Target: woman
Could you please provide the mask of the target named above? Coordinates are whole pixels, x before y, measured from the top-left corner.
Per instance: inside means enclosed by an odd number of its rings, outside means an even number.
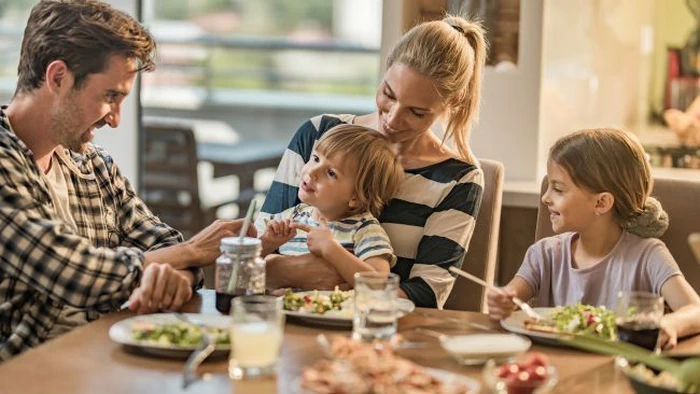
[[[473,231],[483,189],[483,174],[469,146],[470,127],[478,118],[481,79],[486,55],[484,33],[480,25],[455,16],[448,16],[442,20],[422,23],[405,34],[392,50],[388,58],[387,70],[376,94],[377,112],[360,116],[350,115],[322,115],[309,120],[298,129],[283,157],[259,218],[267,217],[297,204],[301,169],[310,156],[315,142],[324,132],[341,123],[356,124],[378,130],[389,139],[405,170],[404,181],[399,191],[384,209],[379,219],[390,239],[399,260],[391,270],[400,276],[401,284],[400,296],[410,298],[417,306],[442,308],[454,284],[454,277],[446,270],[451,266],[461,264]],[[323,260],[310,255],[293,257],[272,255],[267,260],[268,285],[278,287],[299,287],[309,289],[328,289],[344,282],[336,270]],[[440,138],[431,129],[445,129],[444,138]],[[456,151],[444,144],[445,139],[451,141]]]

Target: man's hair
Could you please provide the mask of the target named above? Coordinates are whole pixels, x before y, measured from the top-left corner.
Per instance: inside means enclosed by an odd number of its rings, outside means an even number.
[[[403,178],[403,170],[398,158],[394,153],[388,140],[378,132],[358,125],[342,124],[332,128],[321,137],[315,149],[320,153],[330,158],[337,154],[341,154],[345,162],[352,166],[355,170],[355,190],[357,207],[350,212],[355,214],[368,211],[378,218],[386,203],[391,199],[398,190]]]
[[[46,69],[50,63],[56,60],[63,60],[74,75],[74,88],[79,89],[88,75],[103,72],[110,57],[116,55],[136,59],[138,63],[137,71],[150,71],[155,68],[154,57],[156,44],[150,33],[139,23],[129,15],[113,8],[109,5],[95,0],[43,0],[32,9],[24,33],[21,49],[16,94],[29,92],[40,87],[44,81]]]

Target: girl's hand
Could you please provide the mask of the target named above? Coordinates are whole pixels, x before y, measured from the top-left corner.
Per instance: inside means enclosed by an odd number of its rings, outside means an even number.
[[[503,287],[502,289],[507,295],[489,289],[487,293],[487,301],[489,317],[494,320],[501,320],[510,316],[516,307],[512,301],[512,297],[516,296],[516,292],[508,287]]]
[[[660,322],[660,329],[657,347],[664,350],[669,350],[673,348],[677,345],[678,339],[678,331],[676,326],[673,322],[669,315],[665,315]]]
[[[260,238],[262,242],[263,251],[263,255],[266,255],[276,250],[282,245],[286,243],[296,235],[296,229],[291,219],[286,219],[284,220],[271,220],[267,225],[264,233]]]
[[[307,232],[307,245],[311,253],[319,257],[327,258],[331,252],[333,248],[339,245],[333,237],[332,233],[329,228],[326,219],[320,218],[320,227],[311,227],[307,225],[297,224],[298,223],[293,224],[294,227]]]

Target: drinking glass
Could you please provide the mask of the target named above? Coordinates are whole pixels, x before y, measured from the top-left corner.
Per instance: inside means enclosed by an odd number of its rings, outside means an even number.
[[[252,295],[237,297],[232,300],[231,313],[232,317],[231,338],[231,350],[229,364],[229,375],[233,379],[251,378],[274,375],[280,352],[284,327],[284,317],[281,300],[271,296]]]
[[[354,275],[355,301],[353,319],[353,338],[357,340],[370,341],[375,339],[390,340],[395,336],[397,327],[397,295],[399,280],[398,275],[392,273],[366,272],[359,272]]]
[[[621,341],[632,343],[650,350],[656,350],[659,333],[660,321],[663,315],[664,309],[664,299],[659,295],[647,292],[629,291],[622,291],[618,293],[616,310],[615,310],[618,332],[618,336]]]

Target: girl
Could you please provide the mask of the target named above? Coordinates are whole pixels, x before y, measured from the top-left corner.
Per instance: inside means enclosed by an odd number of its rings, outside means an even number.
[[[548,307],[579,303],[615,308],[617,292],[626,290],[645,291],[662,295],[673,312],[664,316],[661,322],[662,342],[668,347],[675,346],[678,337],[700,332],[700,298],[685,279],[664,243],[656,238],[664,233],[668,225],[668,217],[657,200],[649,196],[652,184],[649,167],[642,146],[634,137],[625,132],[612,129],[595,129],[579,131],[559,139],[551,149],[547,167],[548,187],[541,200],[549,210],[553,229],[558,235],[540,240],[528,249],[522,265],[515,277],[505,288],[508,297],[492,291],[488,293],[489,315],[495,319],[502,319],[510,315],[514,308],[511,298],[515,296],[527,301],[535,296],[534,305]]]

